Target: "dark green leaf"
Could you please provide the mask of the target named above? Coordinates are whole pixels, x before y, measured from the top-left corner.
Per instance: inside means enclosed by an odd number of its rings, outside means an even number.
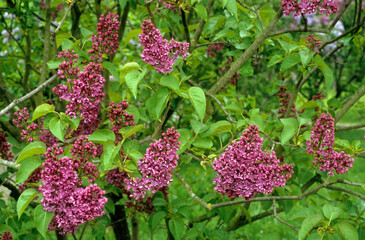
[[[111,75],[112,73],[112,75],[115,79],[117,81],[120,79],[117,66],[111,63],[112,62],[105,61],[102,63],[102,67],[103,67],[108,70]]]
[[[301,61],[298,53],[294,53],[296,54],[292,54],[284,58],[283,62],[282,63],[280,68],[280,72],[284,71],[296,65]]]
[[[202,137],[214,136],[218,134],[219,133],[226,132],[230,132],[232,127],[231,123],[225,120],[223,120],[212,124],[207,131],[202,134]]]
[[[182,239],[182,238],[185,233],[185,228],[184,223],[181,219],[177,218],[173,218],[169,220],[169,227],[171,232],[175,239],[175,240],[179,240]]]
[[[164,211],[159,211],[161,212],[156,212],[151,215],[149,219],[149,225],[152,230],[155,230],[156,228],[159,224],[165,217],[168,214]]]
[[[119,130],[121,131],[118,131],[122,134],[124,139],[125,139],[131,136],[135,133],[143,129],[144,127],[144,125],[142,124],[138,124],[140,125],[126,127]]]
[[[251,63],[251,59],[250,59],[246,61],[240,69],[239,72],[242,76],[252,76],[254,75],[254,71],[252,66]]]
[[[304,240],[312,229],[322,220],[323,220],[322,216],[321,216],[317,214],[310,216],[306,218],[303,222],[298,234],[298,236],[299,240]]]
[[[268,64],[268,67],[270,67],[282,61],[283,60],[283,56],[281,55],[275,55],[272,57],[271,58]]]

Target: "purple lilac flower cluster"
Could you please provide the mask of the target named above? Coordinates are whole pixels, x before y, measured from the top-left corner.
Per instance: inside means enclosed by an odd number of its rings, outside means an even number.
[[[99,19],[100,23],[97,23],[97,31],[98,31],[96,35],[93,34],[91,38],[92,44],[92,49],[87,52],[90,54],[96,54],[90,58],[93,59],[98,59],[102,62],[102,55],[105,54],[110,55],[115,54],[119,46],[118,39],[119,21],[119,17],[117,14],[113,14],[109,12],[106,17],[102,14]]]
[[[172,127],[162,134],[162,138],[155,142],[150,144],[150,146],[147,150],[143,160],[142,157],[138,163],[140,172],[142,176],[139,178],[126,179],[126,184],[127,190],[132,190],[132,196],[137,200],[145,198],[146,192],[150,190],[152,194],[163,189],[168,186],[171,181],[172,183],[172,177],[171,173],[175,168],[177,166],[179,157],[177,153],[181,143],[178,140],[180,134]]]
[[[289,15],[292,11],[294,17],[298,16],[302,14],[310,14],[314,13],[318,10],[320,14],[326,13],[328,15],[332,14],[330,13],[335,13],[339,10],[337,2],[333,0],[299,0],[287,0],[282,0],[281,4],[284,10],[284,15]]]
[[[339,153],[335,151],[333,147],[335,139],[334,136],[334,120],[330,114],[326,114],[322,113],[319,119],[317,120],[311,133],[311,140],[307,142],[307,154],[314,154],[314,159],[313,164],[319,166],[319,170],[328,172],[328,175],[334,175],[334,170],[338,174],[343,174],[349,171],[347,169],[353,167],[351,163],[355,161],[349,154],[345,154],[343,151]]]
[[[163,38],[159,30],[148,20],[144,20],[142,26],[142,32],[139,36],[139,40],[144,49],[142,52],[141,57],[143,61],[155,67],[156,71],[167,74],[173,70],[172,66],[174,65],[176,59],[180,56],[185,59],[189,55],[188,51],[189,47],[188,43],[177,42],[172,38],[169,43],[166,39]],[[172,54],[172,56],[169,55]]]
[[[8,142],[6,136],[3,132],[0,132],[0,158],[3,159],[10,161],[13,161],[14,157],[13,153],[11,151],[11,146]]]
[[[76,231],[79,225],[93,219],[104,215],[103,209],[108,199],[103,196],[106,192],[102,190],[96,184],[92,184],[83,189],[81,186],[81,176],[87,176],[90,184],[95,178],[96,166],[89,162],[85,163],[89,158],[89,155],[96,155],[96,146],[84,141],[84,137],[80,137],[72,146],[70,151],[73,157],[61,156],[65,151],[55,145],[47,149],[45,155],[46,159],[43,165],[44,168],[41,173],[43,185],[38,188],[43,195],[41,202],[45,210],[51,212],[55,212],[48,229],[52,230],[59,229],[61,234],[72,233]],[[80,149],[81,146],[86,149]]]
[[[224,194],[231,198],[240,197],[251,198],[258,193],[270,194],[274,189],[274,187],[281,187],[285,186],[286,180],[290,178],[293,171],[293,166],[290,164],[285,164],[279,166],[280,161],[276,156],[274,151],[270,152],[260,150],[264,139],[260,137],[258,127],[254,125],[250,125],[248,129],[246,129],[240,138],[239,142],[233,142],[219,158],[213,161],[213,169],[218,173],[212,183],[216,185],[215,190],[224,195]]]
[[[315,49],[317,49],[316,52],[319,53],[318,47],[319,48],[321,46],[322,42],[320,38],[315,38],[313,34],[309,34],[308,38],[306,38],[307,47],[309,48],[313,51],[315,51]]]
[[[208,57],[211,58],[215,58],[217,53],[221,51],[222,49],[223,51],[224,45],[220,44],[212,44],[211,46],[210,44],[206,52]]]
[[[118,131],[124,127],[130,126],[134,126],[135,124],[134,118],[133,114],[129,114],[126,110],[129,106],[129,105],[126,100],[123,100],[123,101],[117,104],[113,102],[110,103],[108,109],[108,113],[107,113],[111,123],[113,125],[111,129],[115,134],[116,138],[116,143],[122,140],[122,134]]]
[[[286,87],[282,86],[280,86],[278,94],[280,105],[278,110],[279,118],[283,118],[287,109],[289,104],[289,100],[291,96]],[[290,113],[289,117],[295,117],[296,119],[296,107],[294,103],[293,102],[292,113]]]
[[[90,123],[95,122],[97,118],[100,111],[100,104],[103,100],[104,96],[103,89],[105,81],[101,74],[102,68],[100,63],[91,62],[86,66],[84,68],[84,72],[78,72],[77,78],[68,81],[68,85],[61,84],[53,88],[54,93],[58,95],[60,100],[64,99],[70,103],[65,107],[67,108],[66,113],[71,117],[76,117],[78,113],[82,117],[86,124]],[[63,55],[59,55],[59,57]],[[72,64],[71,62],[68,63]]]
[[[2,235],[1,237],[0,235],[0,240],[13,240],[13,237],[11,232],[9,231],[4,231]]]
[[[42,122],[39,124],[33,122],[29,124],[28,121],[30,117],[29,110],[26,108],[23,109],[19,109],[13,114],[17,117],[12,120],[15,125],[19,128],[22,128],[21,133],[21,139],[23,140],[27,140],[28,142],[32,142],[37,139],[43,142],[48,146],[52,146],[54,144],[58,142],[57,138],[50,133],[49,129],[44,129],[44,123],[43,125],[44,115],[41,119]]]

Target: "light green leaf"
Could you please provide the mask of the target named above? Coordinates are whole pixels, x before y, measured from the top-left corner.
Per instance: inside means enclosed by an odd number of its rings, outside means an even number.
[[[326,92],[328,93],[331,89],[334,79],[333,71],[332,70],[322,59],[319,55],[316,55],[315,60],[315,64],[320,67],[319,68],[323,74],[323,75],[325,78],[325,82]]]
[[[283,56],[281,55],[275,55],[272,57],[271,58],[268,64],[268,67],[270,67],[282,61],[283,60]]]
[[[113,168],[113,166],[112,164],[114,159],[120,151],[120,150],[122,146],[122,141],[117,144],[117,146],[115,146],[114,142],[110,141],[103,143],[104,152],[101,156],[101,162],[104,167],[104,170],[109,170]]]
[[[89,141],[93,141],[91,142],[102,144],[109,141],[115,142],[116,138],[114,132],[109,129],[96,129],[89,137]]]
[[[161,85],[165,86],[169,88],[179,95],[181,95],[180,90],[179,84],[179,80],[175,75],[171,74],[167,75],[166,75],[160,79],[160,85]]]
[[[205,7],[201,4],[197,4],[194,8],[195,12],[197,13],[199,17],[203,19],[205,21],[207,21],[207,12]]]
[[[144,68],[141,74],[139,71],[134,70],[130,72],[125,76],[125,80],[128,87],[132,93],[135,98],[137,98],[137,91],[138,85],[142,78],[143,78],[147,71],[146,67],[145,70]]]
[[[236,1],[234,0],[228,0],[225,6],[228,10],[232,13],[236,20],[238,20],[237,5]]]
[[[301,61],[298,53],[294,53],[296,54],[292,54],[284,58],[283,62],[282,63],[280,68],[280,72],[284,71],[296,65]]]
[[[46,103],[44,104],[42,104],[37,107],[34,111],[33,115],[32,120],[33,121],[51,112],[54,112],[55,107],[53,106],[55,105],[51,105]]]
[[[198,115],[200,120],[203,121],[206,109],[206,100],[204,92],[201,88],[197,87],[191,87],[188,92],[189,94],[190,101],[192,102],[193,106],[196,111]]]
[[[125,77],[129,72],[134,71],[142,71],[142,70],[139,65],[138,63],[134,62],[130,62],[126,64],[122,67],[122,68],[120,72],[120,84],[124,83]]]
[[[61,59],[55,58],[57,59],[53,59],[47,62],[47,65],[49,69],[57,69],[59,68],[59,64],[63,62],[63,60]]]
[[[18,218],[19,220],[22,214],[25,210],[26,208],[29,204],[37,195],[37,191],[33,188],[28,188],[21,194],[17,202],[17,210]]]
[[[226,132],[230,132],[232,127],[231,123],[225,120],[224,120],[211,124],[211,125],[207,131],[202,134],[202,137],[206,137],[213,136],[217,135],[219,133]]]
[[[140,29],[134,29],[130,31],[129,31],[126,36],[125,41],[125,45],[129,44],[129,41],[135,37],[139,35],[138,34],[142,33],[142,30]]]
[[[62,44],[62,50],[66,50],[71,49],[74,44],[74,42],[66,38],[67,39],[63,39]]]
[[[144,125],[142,124],[141,124],[134,126],[130,126],[122,128],[119,132],[122,134],[124,139],[125,139],[131,136],[135,133],[143,129],[144,127]]]
[[[63,121],[57,117],[55,117],[51,119],[49,123],[49,129],[53,135],[57,137],[59,140],[63,142],[64,141],[65,127]]]
[[[308,48],[303,48],[305,49],[301,49],[299,52],[300,57],[302,65],[304,66],[302,67],[306,67],[307,65],[310,61],[314,55]]]
[[[355,227],[351,224],[347,222],[342,222],[337,225],[339,228],[341,233],[345,240],[358,240],[359,238],[358,233]]]
[[[42,163],[41,159],[37,156],[33,156],[23,160],[20,165],[18,172],[16,176],[16,184],[20,184],[26,181],[33,171],[39,167]]]
[[[191,120],[190,123],[196,135],[197,134],[198,134],[207,130],[208,127],[203,123],[195,120]]]
[[[337,218],[341,215],[341,209],[332,205],[328,203],[324,205],[322,209],[323,212],[325,217],[330,220],[333,220]]]
[[[42,142],[36,141],[34,142],[33,142],[28,145],[22,150],[17,159],[17,163],[29,157],[33,156],[37,154],[44,154],[46,151],[46,145]]]
[[[124,8],[127,2],[127,0],[119,0],[119,5],[121,9],[125,9]]]
[[[128,153],[128,156],[132,157],[132,159],[136,162],[138,162],[142,157],[143,159],[143,154],[136,150],[132,150],[132,151]],[[138,166],[137,167],[138,169]]]
[[[126,110],[128,113],[133,115],[135,123],[136,124],[138,123],[140,118],[140,114],[138,109],[137,107],[133,105],[129,105],[129,106]]]
[[[44,210],[42,205],[41,204],[37,206],[34,211],[34,218],[35,224],[37,229],[46,240],[46,232],[51,221],[53,217],[54,213],[55,212],[49,212]]]
[[[68,32],[58,32],[56,35],[56,42],[57,48],[59,48],[64,40],[70,38],[72,38],[72,34]]]
[[[278,40],[280,44],[283,48],[286,53],[289,53],[293,51],[294,50],[299,49],[297,48],[302,48],[302,46],[297,45],[289,43],[283,40],[280,39]]]
[[[185,233],[185,228],[184,223],[181,219],[177,218],[173,218],[171,219],[170,219],[168,224],[171,232],[174,237],[175,240],[181,240],[183,236]]]
[[[155,112],[157,119],[161,121],[161,116],[164,110],[165,109],[169,99],[170,93],[168,89],[164,87],[159,87],[161,88],[158,88],[155,94],[155,107],[154,105]]]
[[[248,59],[243,65],[240,69],[239,72],[242,76],[252,76],[254,75],[254,71],[252,66],[251,63],[251,59]]]
[[[323,219],[321,215],[316,214],[311,216],[310,216],[306,218],[303,222],[298,234],[298,236],[299,240],[303,240],[306,239],[306,238],[309,233],[313,228],[315,226]]]
[[[89,30],[87,28],[81,27],[81,34],[84,39],[86,38],[90,38],[91,37],[93,33]]]
[[[200,138],[195,140],[193,143],[194,146],[199,148],[210,149],[213,145],[213,143],[211,139],[206,137],[204,138]]]
[[[283,144],[290,140],[296,133],[298,130],[298,123],[297,119],[293,118],[283,118],[279,120],[283,123],[284,127],[281,134],[281,143]]]

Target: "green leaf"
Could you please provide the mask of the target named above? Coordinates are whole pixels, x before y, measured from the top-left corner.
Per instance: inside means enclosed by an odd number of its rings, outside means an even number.
[[[112,75],[115,79],[116,80],[118,81],[120,79],[118,71],[117,66],[111,63],[112,62],[104,61],[102,64],[103,67],[108,70],[111,75],[112,73]]]
[[[198,134],[207,130],[208,127],[203,123],[195,120],[191,120],[190,123],[195,133]]]
[[[28,188],[20,195],[18,200],[17,203],[17,210],[18,218],[19,220],[22,214],[25,210],[26,208],[29,204],[37,195],[37,191],[33,188]]]
[[[140,117],[140,113],[137,107],[133,105],[129,105],[129,106],[126,110],[128,113],[133,115],[135,123],[136,125],[139,121]]]
[[[237,5],[235,4],[237,4],[235,0],[228,0],[225,6],[228,10],[232,13],[236,20],[238,20]]]
[[[63,121],[57,117],[55,117],[51,119],[49,123],[49,129],[53,135],[57,137],[59,140],[63,142],[64,141],[65,127]]]
[[[212,140],[209,138],[198,138],[200,139],[196,139],[193,143],[194,146],[200,148],[208,149],[212,148],[213,144]]]
[[[161,212],[157,212],[153,213],[149,219],[149,225],[152,230],[155,230],[159,224],[165,217],[168,214],[164,211],[159,211]]]
[[[46,146],[43,142],[35,141],[26,146],[21,152],[18,157],[16,161],[17,163],[31,156],[33,156],[37,154],[44,154],[46,151]]]
[[[53,217],[54,213],[55,212],[49,212],[44,210],[42,205],[41,204],[37,206],[34,211],[34,218],[35,224],[37,229],[44,238],[47,239],[46,236],[46,232],[51,221]]]
[[[281,55],[274,55],[270,60],[267,67],[270,67],[282,61],[283,60],[283,56]]]
[[[116,138],[114,132],[109,129],[96,129],[89,137],[89,141],[93,141],[91,142],[102,144],[109,141],[115,142]]]
[[[160,79],[160,85],[161,85],[165,86],[169,88],[179,95],[181,95],[180,90],[179,83],[179,79],[174,75],[170,74],[165,76]]]
[[[125,80],[128,87],[132,93],[135,98],[137,98],[137,91],[138,85],[142,78],[143,78],[147,71],[146,67],[141,73],[138,71],[134,70],[130,72],[125,76]]]
[[[86,38],[90,38],[92,36],[93,32],[92,32],[86,28],[82,27],[81,28],[81,34],[84,39]]]
[[[65,122],[68,123],[75,131],[78,128],[81,118],[78,116],[74,118],[69,118],[71,117],[65,114],[66,113],[61,112],[60,115],[61,119]]]
[[[300,57],[302,65],[304,66],[302,67],[306,67],[307,65],[310,61],[314,55],[308,48],[304,48],[306,49],[301,49],[299,52]]]
[[[297,119],[293,118],[283,118],[279,120],[283,123],[284,127],[281,134],[281,143],[283,144],[290,140],[296,133],[298,129],[298,123]]]
[[[254,71],[252,66],[251,63],[251,58],[247,60],[240,69],[239,72],[242,76],[252,76],[254,75]]]
[[[323,212],[325,217],[330,220],[333,220],[337,218],[341,215],[341,211],[342,211],[340,208],[332,206],[332,205],[328,203],[324,205],[322,209]]]
[[[124,8],[127,2],[127,0],[119,0],[119,5],[121,9],[125,9]]]
[[[56,42],[57,48],[59,48],[64,40],[70,38],[72,38],[72,34],[68,32],[62,33],[64,32],[58,32],[56,35]]]
[[[124,83],[125,77],[129,72],[134,71],[142,71],[142,70],[139,65],[139,64],[135,62],[132,62],[125,64],[122,68],[120,72],[120,84]]]
[[[214,136],[218,134],[219,133],[226,132],[230,132],[232,127],[231,123],[225,120],[223,120],[212,124],[211,125],[207,131],[202,134],[202,137]]]
[[[323,74],[323,75],[325,78],[325,82],[326,92],[328,93],[331,89],[334,80],[334,76],[332,70],[322,59],[319,55],[316,55],[315,60],[315,64],[320,67],[319,68]]]
[[[158,88],[155,94],[155,106],[154,108],[157,119],[161,121],[161,116],[164,110],[165,109],[169,99],[170,93],[168,89],[164,87],[159,87],[161,88]]]
[[[55,107],[53,106],[55,105],[51,105],[46,103],[44,104],[42,104],[37,107],[34,111],[33,115],[32,120],[33,121],[51,112],[54,112]]]
[[[144,127],[143,123],[138,125],[134,126],[125,127],[119,130],[121,131],[118,131],[122,134],[124,139],[125,139],[131,136],[135,133],[143,129]]]
[[[182,238],[185,233],[185,228],[184,223],[181,219],[177,218],[173,218],[169,220],[169,227],[171,232],[174,237],[175,240],[179,240],[182,239]]]
[[[129,41],[135,37],[139,35],[138,34],[142,33],[142,30],[140,29],[134,29],[130,31],[129,31],[126,36],[125,40],[125,44],[129,44]]]
[[[63,61],[64,60],[60,59],[56,58],[58,59],[53,59],[47,62],[47,65],[49,69],[57,69],[59,68],[59,64],[63,62]]]
[[[197,113],[200,120],[201,121],[203,122],[204,117],[206,109],[206,100],[204,92],[201,88],[197,87],[191,87],[188,92],[189,94],[190,101],[192,102],[193,106]]]
[[[4,234],[2,233],[6,231],[7,231],[11,232],[14,238],[15,239],[19,239],[17,233],[13,228],[8,225],[3,224],[5,225],[0,225],[0,235]]]
[[[103,145],[104,151],[100,158],[105,170],[109,170],[114,167],[112,166],[113,162],[113,161],[120,151],[123,142],[122,141],[117,144],[117,146],[115,146],[114,142],[110,141],[103,143]]]
[[[20,165],[18,172],[16,176],[16,184],[20,184],[26,181],[33,171],[39,167],[42,163],[41,159],[37,156],[33,156],[23,160]]]
[[[306,238],[309,233],[313,228],[315,226],[322,220],[323,220],[322,216],[321,216],[317,214],[310,216],[306,218],[303,222],[298,234],[298,236],[299,240],[303,240],[306,239]]]
[[[74,42],[68,39],[63,39],[62,44],[62,50],[66,50],[71,49],[74,43]]]
[[[63,3],[63,0],[53,0],[50,5],[51,8],[57,7],[59,5]]]
[[[297,48],[302,48],[302,46],[300,46],[286,42],[286,41],[280,39],[278,40],[280,44],[283,48],[286,53],[289,53],[293,51],[294,50],[299,49]]]
[[[296,65],[301,61],[298,53],[294,53],[296,54],[292,54],[284,58],[283,62],[282,63],[280,68],[280,72],[284,71]]]
[[[351,224],[347,222],[342,222],[337,225],[339,228],[341,233],[345,240],[358,240],[359,238],[358,233],[355,227]]]
[[[207,12],[205,7],[201,4],[197,4],[194,8],[194,9],[198,16],[204,20],[205,21],[207,21]]]

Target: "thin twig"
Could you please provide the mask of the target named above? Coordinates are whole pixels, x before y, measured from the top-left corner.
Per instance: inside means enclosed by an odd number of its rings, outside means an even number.
[[[221,102],[213,95],[207,92],[205,94],[215,100],[221,109],[225,114],[230,122],[236,124],[237,124],[237,121],[233,120],[230,115],[224,108]]]
[[[0,117],[4,115],[14,107],[20,103],[26,100],[27,100],[40,91],[55,80],[56,78],[57,80],[57,74],[55,74],[45,82],[39,86],[35,89],[24,96],[18,99],[16,99],[6,107],[2,110],[0,112]]]
[[[258,9],[247,7],[249,6],[244,5],[241,1],[237,0],[237,1],[239,4],[240,5],[244,8],[250,11],[255,13],[258,18],[262,28],[263,30],[264,28],[265,27],[263,22],[257,10]]]
[[[292,225],[279,218],[277,215],[276,208],[276,203],[274,199],[273,202],[273,214],[274,218],[278,220],[280,222],[288,226],[298,232],[299,230],[299,229]]]
[[[0,165],[1,165],[17,169],[19,168],[19,164],[16,164],[16,162],[10,161],[4,159],[0,159]]]
[[[58,26],[55,31],[52,32],[52,37],[50,38],[55,37],[56,34],[59,30],[64,22],[72,7],[76,1],[77,0],[73,0],[69,6],[69,7],[66,12]]]
[[[365,196],[361,194],[350,190],[346,188],[344,188],[333,186],[327,186],[326,188],[339,191],[345,192],[349,194],[353,195],[363,200],[365,200]]]

